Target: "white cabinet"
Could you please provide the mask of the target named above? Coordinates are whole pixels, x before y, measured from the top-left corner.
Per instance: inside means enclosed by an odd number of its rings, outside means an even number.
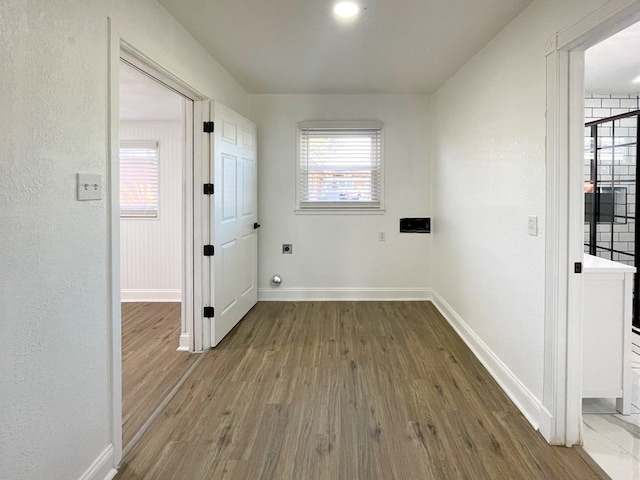
[[[617,398],[616,408],[623,414],[630,414],[631,384],[631,344],[633,277],[636,268],[589,255],[585,255],[583,269],[583,289],[584,312],[583,335],[583,398]]]

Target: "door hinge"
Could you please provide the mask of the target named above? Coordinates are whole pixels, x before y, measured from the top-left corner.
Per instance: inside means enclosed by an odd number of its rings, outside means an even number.
[[[579,274],[583,273],[582,272],[582,264],[581,262],[578,262],[574,263],[574,273]]]
[[[213,133],[214,131],[214,122],[212,121],[205,121],[203,124],[203,129],[204,133]]]
[[[205,306],[204,308],[204,312],[203,314],[205,318],[213,318],[214,316],[214,307],[209,306]]]
[[[210,195],[214,194],[214,184],[210,183],[207,183],[203,185],[203,193],[206,195]]]
[[[204,245],[204,256],[214,256],[214,245]]]

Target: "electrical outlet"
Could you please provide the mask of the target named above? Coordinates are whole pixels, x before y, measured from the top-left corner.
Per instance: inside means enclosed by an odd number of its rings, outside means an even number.
[[[538,217],[536,216],[529,216],[528,219],[528,235],[533,236],[537,236],[538,234]]]
[[[387,239],[386,238],[385,232],[379,232],[378,236],[378,240],[381,242],[383,242]]]
[[[102,176],[98,174],[83,174],[77,173],[77,198],[79,201],[92,200],[102,200],[102,191],[103,187],[102,182]]]
[[[285,254],[291,254],[293,253],[292,244],[283,244],[282,247],[282,253]]]

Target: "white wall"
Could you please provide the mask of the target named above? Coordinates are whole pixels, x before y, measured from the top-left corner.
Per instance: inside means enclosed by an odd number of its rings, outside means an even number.
[[[108,16],[113,16],[120,32],[134,45],[212,98],[217,98],[241,112],[246,109],[246,94],[163,9],[151,0],[126,1],[72,0],[53,2],[41,0],[5,0],[1,3],[0,80],[0,219],[0,409],[0,479],[77,480],[103,453],[106,464],[110,463],[110,343],[108,227],[109,201],[76,202],[76,172],[95,172],[107,177],[108,113]]]
[[[431,238],[428,234],[399,234],[399,219],[403,217],[423,217],[431,215],[430,188],[430,105],[428,96],[378,95],[249,95],[249,116],[258,124],[259,192],[259,220],[261,224],[259,248],[259,277],[260,299],[341,298],[424,298],[431,283]],[[305,120],[381,120],[384,124],[385,197],[386,214],[382,215],[325,215],[295,214],[296,123]],[[274,273],[280,273],[285,281],[275,289],[268,284]],[[282,255],[282,243],[293,243],[293,255]],[[379,242],[377,234],[383,230],[386,234],[386,242]]]
[[[147,122],[120,122],[120,140],[158,140],[159,168],[159,214],[157,219],[145,219],[125,218],[121,219],[121,291],[123,301],[169,301],[180,302],[182,290],[182,247],[183,243],[182,218],[182,188],[184,145],[184,127],[182,123],[170,122],[155,123]]]
[[[604,1],[564,0],[536,0],[435,94],[433,178],[434,222],[434,269],[433,286],[451,318],[456,318],[476,336],[478,346],[492,357],[509,382],[506,386],[534,421],[543,394],[544,264],[544,230],[537,237],[527,236],[527,215],[539,216],[539,226],[544,226],[545,198],[545,116],[546,70],[544,50],[545,41],[554,34],[572,25]]]

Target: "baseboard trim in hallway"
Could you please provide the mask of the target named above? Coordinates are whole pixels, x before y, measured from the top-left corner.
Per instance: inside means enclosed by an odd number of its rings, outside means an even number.
[[[428,288],[288,288],[278,287],[276,288],[263,288],[258,291],[259,301],[283,301],[287,302],[296,301],[430,301],[432,289]]]
[[[112,444],[109,444],[83,474],[80,478],[80,480],[111,480],[117,474],[117,470],[113,468],[113,463],[114,449]]]
[[[538,430],[540,426],[540,417],[542,409],[541,403],[509,369],[500,359],[475,333],[468,325],[437,292],[432,291],[432,303],[465,343],[507,395],[514,403],[534,429]]]

